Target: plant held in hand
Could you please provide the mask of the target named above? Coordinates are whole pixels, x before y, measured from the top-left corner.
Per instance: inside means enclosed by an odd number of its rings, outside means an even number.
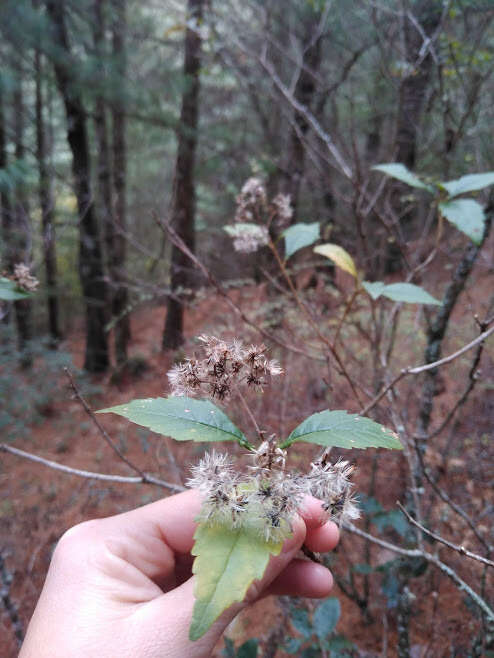
[[[227,341],[208,336],[200,336],[205,351],[203,358],[189,359],[173,367],[168,376],[174,396],[166,398],[137,400],[101,411],[117,413],[136,423],[177,440],[213,441],[235,441],[247,451],[250,461],[242,471],[228,455],[212,450],[193,468],[189,486],[199,489],[204,497],[195,536],[193,572],[196,576],[194,613],[190,630],[190,639],[195,640],[202,636],[226,608],[243,599],[252,581],[262,578],[271,555],[277,555],[291,532],[293,519],[307,494],[320,499],[329,519],[339,522],[359,517],[359,510],[353,498],[351,477],[355,467],[342,460],[332,464],[328,455],[332,447],[353,448],[379,447],[400,449],[401,445],[395,433],[372,420],[342,411],[323,411],[309,416],[285,440],[277,440],[274,434],[267,439],[247,406],[256,427],[257,445],[249,440],[216,405],[207,399],[195,399],[192,395],[204,395],[222,400],[237,395],[247,407],[242,388],[261,389],[282,372],[278,362],[267,357],[267,348],[263,345],[244,346],[239,340]],[[291,446],[299,440],[324,446],[324,452],[312,462],[307,473],[296,473],[286,468],[287,454]]]

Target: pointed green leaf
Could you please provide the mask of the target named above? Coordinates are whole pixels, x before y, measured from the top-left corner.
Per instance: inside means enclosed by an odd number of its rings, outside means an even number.
[[[401,443],[394,432],[367,418],[353,414],[349,414],[343,410],[326,410],[310,416],[297,427],[293,431],[281,447],[284,448],[299,440],[328,447],[353,448],[383,447],[393,449],[402,449]]]
[[[199,639],[211,626],[221,613],[235,603],[243,600],[249,587],[253,581],[262,578],[271,555],[278,555],[281,549],[282,543],[267,542],[254,530],[246,528],[233,529],[223,526],[199,525],[194,536],[195,541],[192,553],[196,558],[193,565],[193,572],[196,578],[194,592],[195,602],[189,636],[192,642]]]
[[[285,240],[285,259],[289,258],[296,252],[301,249],[314,243],[319,237],[319,222],[309,224],[303,223],[298,223],[286,229],[282,234]]]
[[[436,305],[441,305],[441,302],[432,296],[422,288],[414,284],[402,282],[404,283],[395,283],[386,285],[380,294],[394,301],[400,302]]]
[[[166,398],[153,398],[134,400],[129,403],[101,410],[96,413],[114,413],[120,415],[137,424],[148,428],[156,433],[171,437],[179,441],[188,440],[199,442],[223,441],[232,440],[242,443],[246,442],[244,435],[217,406],[208,400],[200,400],[184,397],[170,397]]]
[[[314,248],[315,253],[322,255],[333,261],[336,266],[352,275],[355,279],[358,276],[355,264],[353,259],[347,251],[338,245],[331,243],[320,245]]]
[[[386,286],[387,285],[380,281],[374,282],[362,281],[362,285],[364,288],[372,298],[372,299],[377,300],[381,295]]]
[[[30,294],[26,292],[19,289],[14,281],[4,277],[0,277],[0,300],[7,301],[14,301],[29,298]]]
[[[341,607],[337,598],[333,597],[327,599],[318,605],[313,615],[313,624],[316,635],[321,641],[333,632],[340,617],[341,611]]]
[[[456,180],[441,183],[441,186],[446,189],[450,197],[453,197],[465,193],[479,190],[494,184],[494,171],[481,173],[466,175]]]
[[[413,173],[404,165],[400,163],[388,163],[374,166],[372,169],[383,173],[409,185],[416,188],[428,190],[430,192],[434,192],[434,188],[432,186],[425,183]]]
[[[470,238],[475,244],[479,244],[482,238],[485,220],[485,215],[482,206],[472,199],[456,199],[448,202],[443,202],[439,204],[439,209],[442,215]]]

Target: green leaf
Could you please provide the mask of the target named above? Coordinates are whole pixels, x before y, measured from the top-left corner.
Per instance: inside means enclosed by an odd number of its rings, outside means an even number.
[[[424,189],[433,192],[435,191],[432,186],[425,183],[413,173],[404,165],[400,163],[386,163],[388,164],[375,165],[372,169],[383,173],[409,185],[415,188]]]
[[[242,433],[218,407],[208,400],[200,400],[184,397],[169,397],[167,398],[151,398],[134,400],[126,404],[100,410],[96,413],[114,413],[120,415],[137,424],[146,427],[155,432],[181,441],[186,440],[192,440],[198,442],[205,442],[235,440],[242,444],[246,444],[246,438]]]
[[[378,529],[381,533],[387,527],[391,527],[397,531],[404,538],[410,527],[405,517],[400,511],[395,509],[396,510],[384,511],[380,512],[374,515],[371,520],[372,522]]]
[[[365,281],[361,284],[375,301],[378,297],[383,296],[397,302],[416,303],[436,305],[441,305],[441,302],[432,296],[422,288],[414,284],[408,283],[395,283],[387,285],[381,282],[367,282]]]
[[[441,214],[457,228],[464,233],[476,244],[480,244],[483,234],[485,219],[484,211],[481,205],[472,199],[455,199],[455,200],[439,203],[439,209]]]
[[[253,581],[262,578],[271,555],[278,555],[281,549],[282,543],[266,542],[256,531],[243,527],[236,529],[223,526],[211,526],[199,524],[194,537],[195,541],[192,553],[196,558],[193,565],[193,572],[196,578],[194,593],[196,599],[189,634],[190,641],[195,641],[204,635],[221,613],[234,603],[243,600],[249,587]]]
[[[298,654],[301,648],[305,641],[305,638],[289,638],[286,643],[282,648],[286,653],[291,654]]]
[[[258,641],[255,639],[249,639],[239,647],[238,652],[237,650],[236,658],[257,658],[258,652]]]
[[[318,605],[313,615],[313,624],[315,632],[319,639],[322,640],[332,633],[339,619],[341,612],[341,607],[337,598],[333,597],[327,599]]]
[[[381,295],[383,291],[386,287],[386,284],[380,281],[374,282],[362,281],[362,285],[364,288],[372,298],[372,299],[377,300]]]
[[[454,197],[467,192],[470,192],[479,190],[494,184],[494,171],[481,173],[466,175],[456,180],[441,183],[441,186],[446,189],[450,197]]]
[[[285,240],[285,258],[286,260],[299,250],[314,243],[319,237],[319,222],[309,224],[303,223],[297,223],[283,231],[282,235]]]
[[[19,289],[14,281],[11,280],[4,277],[0,277],[0,300],[7,301],[14,301],[29,298],[30,294],[26,292]]]
[[[314,247],[314,252],[327,257],[328,258],[333,261],[336,266],[352,275],[353,277],[357,278],[357,271],[353,259],[347,251],[338,245],[329,243]]]
[[[313,634],[312,624],[307,610],[303,608],[292,608],[290,615],[290,620],[293,628],[306,638],[308,638]]]
[[[393,449],[402,449],[401,443],[395,433],[370,419],[353,414],[349,414],[343,410],[326,410],[310,416],[297,427],[293,431],[281,447],[284,448],[299,440],[328,447],[353,448],[383,447]]]

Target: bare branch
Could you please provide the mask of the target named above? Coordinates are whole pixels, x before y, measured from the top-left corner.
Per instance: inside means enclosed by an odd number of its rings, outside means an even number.
[[[420,529],[423,533],[428,535],[436,541],[439,542],[463,555],[476,560],[488,566],[494,567],[494,562],[477,554],[471,552],[461,545],[457,545],[431,531],[422,525],[412,517],[399,501],[396,502],[398,506],[410,523]]]
[[[183,486],[170,483],[145,473],[140,476],[123,476],[93,472],[74,468],[65,465],[13,447],[1,442],[0,447],[0,452],[5,452],[43,465],[59,471],[85,478],[113,482],[135,484],[150,484],[165,488],[175,492],[180,492],[184,490]]]

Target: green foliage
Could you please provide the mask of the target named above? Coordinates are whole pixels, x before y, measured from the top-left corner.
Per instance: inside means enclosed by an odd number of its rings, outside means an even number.
[[[426,190],[430,192],[434,192],[434,188],[432,186],[427,184],[414,174],[404,165],[400,163],[386,163],[388,164],[383,164],[372,167],[373,170],[379,171],[389,176],[407,184],[415,188]]]
[[[255,531],[244,527],[233,530],[229,527],[200,524],[195,533],[195,542],[191,553],[196,557],[193,567],[193,573],[197,576],[194,593],[196,598],[189,635],[192,641],[199,639],[210,627],[223,611],[235,602],[243,600],[248,588],[254,580],[262,578],[271,555],[279,554],[282,543],[267,542]]]
[[[286,447],[297,441],[313,443],[326,447],[355,448],[381,447],[395,449],[402,449],[401,444],[395,433],[372,420],[353,414],[349,414],[343,410],[337,410],[333,411],[325,410],[309,417],[294,429],[282,446]]]
[[[400,180],[413,187],[425,189],[434,194],[438,197],[438,208],[440,213],[459,230],[466,234],[474,243],[480,244],[482,237],[485,220],[485,214],[482,206],[472,199],[457,199],[456,197],[462,194],[479,190],[494,184],[494,171],[467,175],[455,180],[439,183],[435,183],[434,186],[427,184],[410,171],[404,165],[397,163],[374,166],[375,169]],[[442,198],[445,191],[447,195],[447,199]]]
[[[0,277],[0,300],[7,301],[12,301],[24,299],[29,298],[30,294],[18,288],[15,282],[9,279],[4,277]]]
[[[299,250],[312,244],[319,238],[320,232],[319,222],[309,224],[303,223],[295,224],[286,229],[282,234],[285,241],[285,258],[288,259]]]
[[[441,305],[441,302],[433,297],[426,291],[417,285],[409,283],[400,283],[386,284],[382,282],[371,282],[363,281],[362,285],[371,297],[375,300],[382,296],[397,302],[414,303],[436,305]]]
[[[459,179],[441,183],[441,185],[447,192],[451,198],[465,193],[479,190],[494,184],[494,171],[477,174],[471,174],[463,176]]]
[[[198,442],[229,441],[234,440],[243,445],[247,443],[243,434],[218,407],[208,400],[200,400],[184,397],[170,397],[166,398],[151,398],[132,401],[126,404],[100,410],[96,413],[114,413],[120,415],[137,424],[146,427],[159,434],[171,437],[179,441],[190,440]]]
[[[245,642],[236,650],[233,641],[229,638],[225,636],[225,648],[222,652],[222,655],[226,658],[257,658],[259,645],[258,641],[255,639],[250,639]]]
[[[310,615],[306,608],[292,607],[290,614],[290,620],[292,628],[302,637],[291,637],[286,640],[283,648],[286,653],[306,658],[312,657],[319,658],[323,655],[322,651],[331,652],[331,658],[337,657],[350,656],[355,646],[341,635],[334,635],[334,631],[341,614],[341,607],[338,599],[331,597],[319,603]]]
[[[469,199],[456,199],[439,203],[439,209],[442,215],[461,231],[467,235],[476,245],[481,242],[485,220],[485,214],[481,205],[476,201]]]

